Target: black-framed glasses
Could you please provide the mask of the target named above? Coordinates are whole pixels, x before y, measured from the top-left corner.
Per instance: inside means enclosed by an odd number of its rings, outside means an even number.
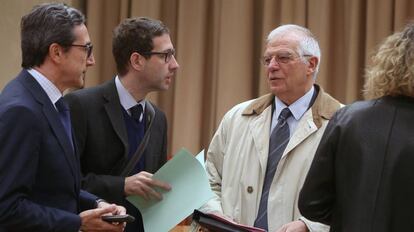
[[[262,57],[261,61],[265,66],[269,66],[269,65],[273,59],[279,64],[286,64],[292,61],[297,58],[302,57],[312,57],[312,55],[306,55],[308,54],[302,55],[295,55],[289,52],[280,52],[272,55],[264,56]]]
[[[68,46],[83,47],[87,53],[87,58],[89,58],[91,56],[93,48],[93,45],[91,44],[82,45],[78,44],[72,44]]]
[[[175,50],[173,49],[169,49],[163,52],[143,52],[140,54],[145,55],[150,55],[148,56],[155,55],[160,55],[164,56],[165,63],[168,63],[171,59],[174,55],[175,57]]]

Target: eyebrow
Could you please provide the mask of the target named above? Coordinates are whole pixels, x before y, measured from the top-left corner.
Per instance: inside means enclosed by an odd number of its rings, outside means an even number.
[[[278,51],[274,52],[270,52],[264,55],[265,56],[271,56],[279,54],[284,54],[293,55],[294,53],[290,51]]]

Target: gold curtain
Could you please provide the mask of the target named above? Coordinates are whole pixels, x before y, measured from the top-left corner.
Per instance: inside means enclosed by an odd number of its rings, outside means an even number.
[[[344,103],[350,103],[361,98],[364,69],[372,52],[381,41],[395,30],[399,30],[414,16],[414,2],[409,0],[122,0],[118,1],[108,0],[84,0],[84,10],[88,19],[88,28],[95,47],[94,52],[97,63],[88,73],[87,86],[92,86],[112,78],[116,73],[111,51],[111,42],[112,30],[124,17],[147,16],[162,20],[170,29],[173,42],[177,51],[177,59],[181,67],[177,73],[173,84],[169,91],[151,94],[150,99],[166,112],[169,125],[169,154],[173,155],[180,147],[186,147],[193,153],[208,147],[211,138],[225,112],[238,103],[265,94],[268,90],[263,68],[259,61],[264,49],[264,41],[268,32],[282,24],[293,23],[308,27],[319,39],[322,52],[321,66],[317,81],[327,91]]]

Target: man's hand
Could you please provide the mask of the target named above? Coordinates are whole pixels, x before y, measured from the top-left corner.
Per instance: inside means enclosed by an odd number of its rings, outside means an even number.
[[[309,232],[309,231],[306,225],[303,221],[299,220],[298,220],[286,224],[281,227],[277,232]]]
[[[162,195],[153,188],[158,187],[168,191],[171,189],[171,186],[167,183],[158,180],[152,179],[152,174],[144,171],[136,174],[125,179],[125,193],[127,196],[134,195],[141,195],[144,199],[148,200],[153,199],[162,200]]]
[[[125,209],[122,207],[114,205],[110,205],[106,203],[108,205],[104,205],[100,204],[102,207],[95,209],[83,211],[79,215],[81,218],[81,226],[80,230],[84,232],[93,231],[104,231],[123,232],[125,225],[125,223],[117,224],[111,224],[102,220],[101,217],[102,215],[111,214],[118,214],[118,212],[125,214]]]
[[[125,215],[126,213],[126,209],[122,206],[117,205],[113,204],[109,204],[108,202],[104,201],[100,201],[97,206],[97,208],[104,208],[112,206],[115,206],[115,211],[114,211],[109,214],[116,215]]]

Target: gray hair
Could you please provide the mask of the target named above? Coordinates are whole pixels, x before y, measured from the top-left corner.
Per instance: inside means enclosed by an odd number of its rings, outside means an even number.
[[[298,37],[299,46],[297,51],[300,56],[306,55],[310,55],[314,56],[318,58],[318,63],[312,78],[316,79],[317,73],[318,73],[321,59],[321,53],[318,41],[316,39],[309,29],[297,25],[291,24],[287,24],[278,27],[271,31],[267,36],[266,43],[268,43],[280,37],[293,34],[294,36]],[[303,63],[308,61],[302,56]]]

